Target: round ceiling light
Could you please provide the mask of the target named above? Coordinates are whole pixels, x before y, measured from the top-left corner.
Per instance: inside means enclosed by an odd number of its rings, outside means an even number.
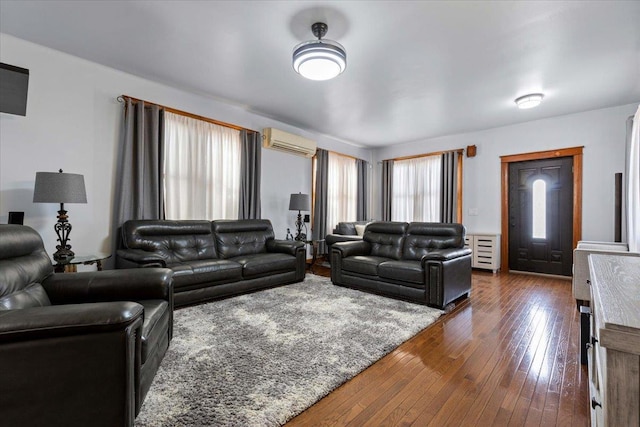
[[[328,25],[318,22],[313,24],[311,28],[313,33],[318,39],[301,43],[294,48],[293,53],[293,67],[296,72],[308,79],[320,81],[332,79],[342,73],[346,67],[346,52],[343,46],[333,40],[322,40],[327,31]]]
[[[514,101],[520,109],[526,109],[533,108],[539,105],[543,99],[544,95],[540,93],[536,93],[534,94],[530,94],[519,97]]]

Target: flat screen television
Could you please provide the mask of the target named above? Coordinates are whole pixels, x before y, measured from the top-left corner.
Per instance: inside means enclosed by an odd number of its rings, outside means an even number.
[[[0,62],[0,112],[24,116],[26,116],[28,83],[29,77],[29,70]]]

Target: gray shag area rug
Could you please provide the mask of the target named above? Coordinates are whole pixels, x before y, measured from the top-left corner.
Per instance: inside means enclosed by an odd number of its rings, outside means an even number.
[[[174,315],[174,336],[136,421],[136,426],[280,426],[310,406],[435,321],[443,312],[436,309],[335,286],[326,278],[308,274],[303,282],[177,310]]]

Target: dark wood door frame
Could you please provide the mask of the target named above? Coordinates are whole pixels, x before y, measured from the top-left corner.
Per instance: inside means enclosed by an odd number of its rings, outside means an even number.
[[[509,271],[509,186],[509,163],[533,160],[547,159],[561,157],[573,157],[573,248],[577,247],[577,242],[581,240],[582,224],[582,164],[583,146],[577,147],[528,153],[512,155],[501,156],[501,257],[501,270],[505,272]]]

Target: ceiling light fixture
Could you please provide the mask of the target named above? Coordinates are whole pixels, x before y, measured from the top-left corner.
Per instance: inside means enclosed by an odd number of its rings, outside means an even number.
[[[293,53],[293,67],[296,72],[308,79],[320,81],[332,79],[342,73],[346,67],[346,52],[343,46],[336,42],[331,40],[322,39],[327,31],[328,27],[325,23],[317,22],[311,26],[312,32],[319,39],[301,43],[294,48]]]
[[[543,99],[544,95],[540,93],[536,93],[534,94],[529,94],[516,98],[515,102],[520,109],[526,109],[533,108],[539,105]]]

